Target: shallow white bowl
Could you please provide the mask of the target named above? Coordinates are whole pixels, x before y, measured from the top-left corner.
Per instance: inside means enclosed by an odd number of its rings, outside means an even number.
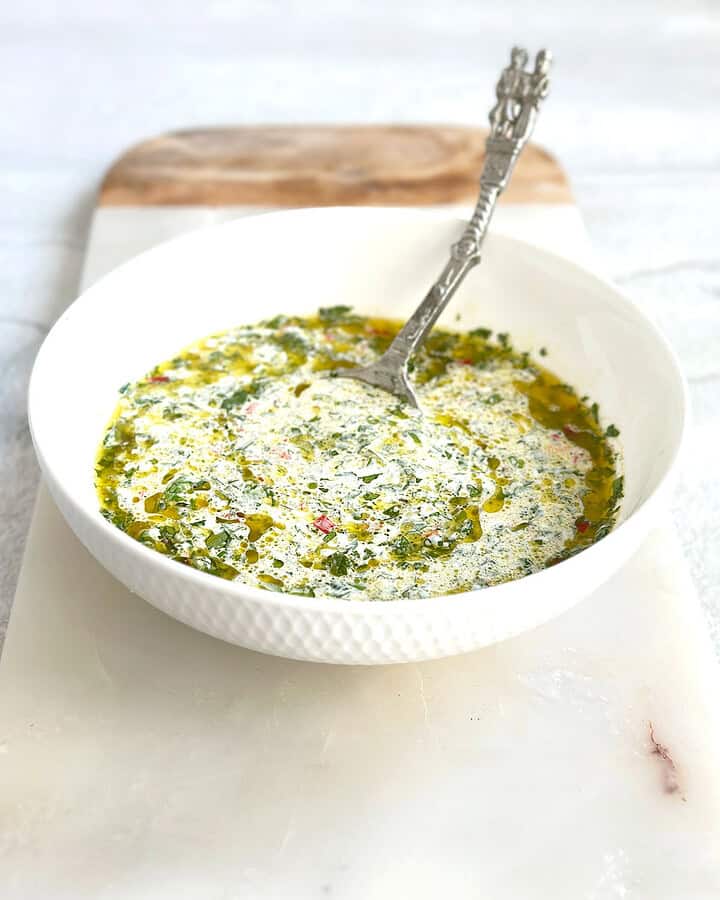
[[[469,651],[536,626],[572,606],[614,572],[636,548],[657,517],[679,452],[686,416],[685,386],[672,351],[651,323],[609,284],[564,260],[517,241],[491,235],[485,246],[482,265],[471,273],[443,319],[446,324],[467,329],[481,325],[510,333],[518,349],[549,348],[548,366],[599,403],[604,422],[619,426],[624,454],[625,490],[621,522],[608,537],[575,557],[524,579],[469,593],[419,600],[372,603],[271,593],[196,571],[143,546],[106,522],[100,514],[93,482],[95,454],[123,383],[142,377],[149,369],[201,335],[281,313],[311,313],[319,306],[344,303],[364,313],[407,317],[438,273],[463,224],[453,218],[409,210],[334,208],[268,214],[198,231],[142,254],[89,288],[61,317],[42,346],[32,376],[29,401],[31,429],[41,467],[58,506],[81,541],[112,574],[156,607],[197,629],[248,648],[299,659],[352,664],[374,664],[427,659]]]

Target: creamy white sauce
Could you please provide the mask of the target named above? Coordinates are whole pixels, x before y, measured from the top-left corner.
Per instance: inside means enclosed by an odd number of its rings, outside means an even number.
[[[563,552],[583,512],[584,476],[591,467],[591,455],[559,431],[545,428],[529,415],[527,398],[513,384],[533,377],[510,364],[483,369],[453,361],[442,374],[417,389],[423,413],[404,406],[390,395],[352,380],[329,378],[305,365],[270,379],[259,393],[223,411],[222,399],[249,381],[248,377],[221,373],[211,384],[181,384],[195,369],[184,361],[167,374],[170,382],[124,394],[118,416],[131,421],[138,438],[116,487],[117,506],[133,520],[148,522],[142,538],[151,545],[163,542],[163,528],[174,528],[173,555],[188,559],[205,552],[238,570],[237,579],[259,587],[353,599],[420,598],[486,586],[535,572]],[[288,354],[255,329],[252,349],[253,377],[267,369],[287,367]],[[148,514],[147,501],[169,490],[180,503],[179,521],[158,508]],[[274,523],[252,541],[247,517],[267,517]],[[205,341],[203,354],[225,348],[227,337]],[[362,344],[345,356],[367,360],[374,355]]]

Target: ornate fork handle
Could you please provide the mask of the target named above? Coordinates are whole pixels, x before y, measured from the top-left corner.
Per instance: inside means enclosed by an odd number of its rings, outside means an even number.
[[[410,357],[423,342],[468,272],[480,262],[482,244],[499,195],[507,185],[517,159],[531,134],[540,104],[548,92],[551,54],[543,49],[537,54],[534,72],[525,71],[528,58],[526,50],[512,48],[510,65],[503,70],[496,88],[497,101],[490,113],[491,131],[486,144],[486,155],[480,179],[480,192],[474,212],[459,240],[452,245],[450,258],[439,277],[422,302],[397,335],[388,349],[378,360],[366,367],[338,371],[336,375],[359,379],[395,394],[417,407],[417,399],[408,379],[407,365]]]

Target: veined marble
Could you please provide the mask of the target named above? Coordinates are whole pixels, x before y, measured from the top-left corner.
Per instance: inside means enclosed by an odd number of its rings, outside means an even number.
[[[371,668],[330,667],[275,659],[222,644],[172,621],[119,586],[76,542],[43,489],[38,500],[13,619],[0,670],[0,859],[7,900],[218,898],[383,900],[393,894],[432,899],[441,894],[552,900],[708,900],[720,892],[720,817],[718,672],[675,536],[667,523],[652,534],[641,551],[611,582],[568,614],[528,634],[478,653],[426,664]],[[85,279],[88,283],[138,249],[187,228],[241,214],[243,209],[104,209],[95,218]],[[589,249],[574,207],[513,207],[499,209],[495,227],[566,250],[588,264]]]
[[[288,662],[239,651],[184,628],[123,591],[78,545],[41,491],[24,574],[0,670],[0,865],[3,900],[126,900],[337,897],[381,899],[410,890],[420,900],[441,894],[563,900],[710,900],[720,895],[717,674],[674,537],[662,526],[624,573],[566,617],[482,654],[414,666],[354,670]],[[0,361],[0,465],[5,513],[0,571],[0,633],[8,614],[36,489],[36,470],[24,419],[26,377],[43,333],[76,292],[95,185],[114,155],[134,141],[176,126],[245,121],[477,121],[482,92],[510,41],[547,42],[557,53],[556,83],[537,134],[567,166],[600,263],[668,332],[690,379],[695,425],[673,513],[718,646],[720,559],[715,549],[720,499],[714,468],[720,418],[720,260],[717,249],[720,201],[714,60],[720,13],[706,2],[665,8],[647,0],[583,9],[562,1],[542,10],[520,0],[498,9],[458,1],[435,8],[371,2],[362,5],[215,3],[202,10],[185,0],[148,11],[138,0],[112,8],[83,0],[62,9],[39,0],[0,12],[6,69],[0,220]],[[194,211],[173,209],[173,215],[127,227],[121,216],[103,221],[105,252],[89,259],[89,280],[138,249],[201,223]],[[556,229],[509,210],[503,226],[530,237]],[[238,211],[207,212],[207,221]]]

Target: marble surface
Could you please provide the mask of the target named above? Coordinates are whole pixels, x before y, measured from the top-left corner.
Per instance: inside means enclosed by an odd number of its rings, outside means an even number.
[[[716,553],[720,495],[714,464],[720,425],[720,130],[717,126],[717,42],[720,31],[720,10],[715,3],[612,2],[582,10],[567,1],[544,5],[541,17],[529,0],[515,0],[500,7],[455,0],[444,4],[315,2],[216,0],[201,7],[189,2],[158,2],[151,10],[138,0],[112,6],[76,0],[59,8],[48,0],[34,0],[0,10],[0,40],[4,62],[0,192],[0,475],[3,485],[3,527],[0,531],[0,635],[7,620],[37,484],[37,473],[25,420],[25,390],[32,359],[50,323],[75,295],[95,189],[103,171],[124,146],[170,128],[219,123],[326,121],[477,122],[485,116],[488,90],[512,40],[551,45],[557,56],[555,87],[536,135],[566,164],[600,264],[658,321],[676,347],[690,381],[695,425],[673,511],[716,645],[720,651],[720,554]]]
[[[241,650],[185,627],[131,594],[96,563],[73,536],[43,487],[0,673],[0,866],[3,900],[367,900],[488,897],[497,900],[712,900],[720,896],[719,674],[673,533],[662,522],[631,561],[593,596],[557,620],[480,652],[426,663],[366,668],[302,663]]]

